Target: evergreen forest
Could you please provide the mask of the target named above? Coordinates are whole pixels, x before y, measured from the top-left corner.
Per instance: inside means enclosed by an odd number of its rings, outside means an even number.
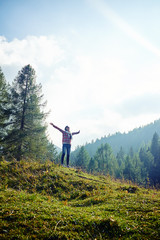
[[[151,143],[145,145],[140,147],[139,151],[135,152],[131,146],[128,153],[126,153],[121,146],[119,150],[115,155],[111,147],[108,143],[102,144],[98,147],[94,155],[91,158],[84,145],[77,148],[75,152],[73,152],[72,157],[73,165],[74,165],[83,169],[90,173],[99,174],[109,175],[114,177],[117,179],[122,179],[129,180],[132,182],[145,186],[145,187],[150,186],[155,186],[159,188],[160,180],[160,140],[159,135],[155,132],[153,135]]]

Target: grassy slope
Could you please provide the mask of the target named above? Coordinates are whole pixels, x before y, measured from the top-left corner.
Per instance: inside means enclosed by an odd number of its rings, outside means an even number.
[[[112,179],[109,177],[90,175],[71,168],[65,168],[49,163],[44,164],[19,162],[18,164],[14,162],[8,163],[3,161],[0,167],[0,198],[1,206],[0,239],[76,239],[143,239],[160,239],[160,191],[146,189],[138,187],[132,184],[123,183]]]

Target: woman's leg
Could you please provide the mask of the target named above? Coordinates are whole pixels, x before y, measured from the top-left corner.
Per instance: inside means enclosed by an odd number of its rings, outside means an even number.
[[[63,144],[62,150],[61,163],[63,166],[64,159],[66,148],[67,147]]]
[[[67,144],[67,149],[66,147],[67,151],[67,165],[69,168],[69,161],[70,155],[71,145],[69,144]]]

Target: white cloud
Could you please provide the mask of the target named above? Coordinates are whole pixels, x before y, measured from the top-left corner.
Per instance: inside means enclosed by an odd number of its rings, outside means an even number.
[[[45,37],[47,36],[42,36],[38,37],[34,36],[29,36],[24,39],[21,40],[17,39],[12,40],[14,41],[8,42],[6,38],[2,37],[0,39],[0,64],[3,65],[10,65],[14,64],[21,65],[25,65],[29,63],[35,66],[41,65],[49,67],[53,64],[56,64],[63,59],[63,55],[64,53],[53,36]]]

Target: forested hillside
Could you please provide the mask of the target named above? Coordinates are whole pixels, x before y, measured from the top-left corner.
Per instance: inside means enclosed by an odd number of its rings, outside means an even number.
[[[122,134],[118,133],[114,135],[107,138],[104,138],[92,144],[80,147],[74,152],[72,154],[72,164],[83,169],[93,173],[101,173],[105,175],[109,175],[108,174],[117,178],[130,180],[139,184],[147,186],[148,184],[153,185],[159,188],[160,182],[160,138],[158,134],[160,125],[160,120],[154,122],[154,123],[142,128],[136,129],[131,132],[127,134]],[[117,148],[116,153],[112,150]],[[108,143],[110,139],[110,144]]]
[[[85,148],[91,157],[94,155],[98,147],[102,144],[108,143],[112,148],[113,152],[116,154],[120,149],[122,147],[124,152],[127,153],[129,153],[131,147],[135,153],[136,152],[145,144],[147,144],[151,142],[153,135],[156,132],[159,136],[160,134],[160,119],[155,121],[154,122],[142,127],[137,128],[127,133],[122,133],[118,132],[112,135],[106,136],[96,140],[95,143],[93,140],[92,143],[85,144]]]

